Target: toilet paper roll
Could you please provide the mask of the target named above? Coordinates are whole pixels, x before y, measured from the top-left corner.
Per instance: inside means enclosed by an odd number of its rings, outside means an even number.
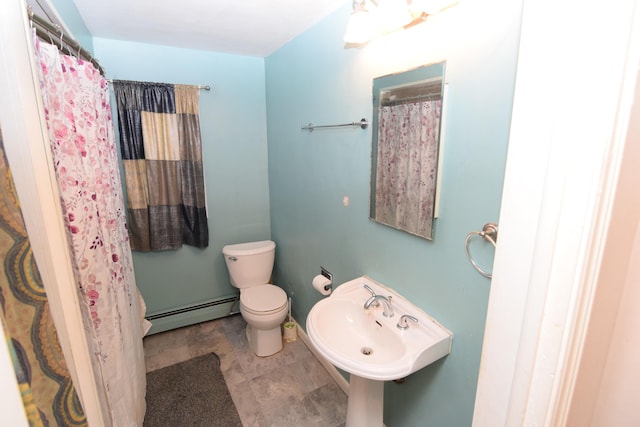
[[[320,294],[325,295],[329,295],[332,290],[331,285],[331,281],[323,275],[318,275],[313,278],[312,285]]]

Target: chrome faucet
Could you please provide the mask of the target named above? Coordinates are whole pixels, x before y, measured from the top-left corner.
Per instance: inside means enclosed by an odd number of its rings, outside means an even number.
[[[418,323],[418,319],[416,317],[409,315],[405,314],[400,317],[399,321],[396,325],[398,329],[404,330],[408,329],[408,325],[407,320],[410,320],[416,323]]]
[[[381,300],[383,304],[383,315],[386,317],[393,317],[394,313],[391,303],[388,298],[382,295],[376,294],[369,298],[364,304],[364,309],[368,309],[373,306]]]
[[[376,294],[370,286],[366,284],[364,284],[364,288],[370,293],[373,298],[374,296],[375,298]],[[377,300],[370,304],[370,306],[377,307],[381,304]]]

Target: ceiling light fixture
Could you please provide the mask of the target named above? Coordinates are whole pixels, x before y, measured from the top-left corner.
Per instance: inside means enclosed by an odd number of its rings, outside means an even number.
[[[349,19],[347,29],[344,36],[344,40],[347,45],[363,45],[381,35],[402,29],[406,29],[424,21],[429,16],[456,4],[458,0],[353,0],[353,10]]]
[[[359,45],[364,44],[376,37],[378,35],[379,31],[376,19],[368,10],[364,0],[358,1],[353,1],[353,10],[349,19],[346,32],[344,36],[345,43]]]

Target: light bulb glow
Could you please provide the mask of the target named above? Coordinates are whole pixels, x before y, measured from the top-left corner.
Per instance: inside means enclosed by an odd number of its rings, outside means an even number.
[[[401,28],[408,24],[412,21],[412,17],[410,14],[405,0],[378,0],[378,7],[376,11],[376,17],[380,27],[383,32],[391,32]]]
[[[344,42],[352,44],[364,44],[376,37],[378,34],[373,16],[367,11],[363,9],[359,9],[352,12],[348,22],[347,30],[344,37]]]

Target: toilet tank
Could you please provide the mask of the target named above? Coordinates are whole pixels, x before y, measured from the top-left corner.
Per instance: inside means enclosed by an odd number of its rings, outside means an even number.
[[[237,288],[245,288],[268,283],[271,277],[275,256],[275,242],[268,240],[264,241],[251,242],[224,246],[222,250],[229,273],[231,284]]]

